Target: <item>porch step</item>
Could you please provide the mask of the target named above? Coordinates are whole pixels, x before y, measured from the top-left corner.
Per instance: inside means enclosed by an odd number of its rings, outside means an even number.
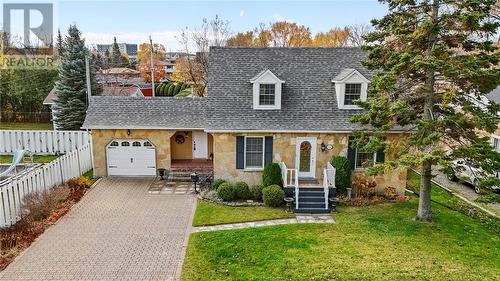
[[[324,202],[324,196],[312,196],[310,197],[299,197],[299,202],[309,203],[314,202]]]
[[[299,178],[299,187],[302,184],[312,185],[317,184],[319,185],[319,181],[315,178]]]
[[[322,208],[301,208],[297,209],[294,209],[294,213],[303,214],[329,214],[330,212],[330,210]]]
[[[325,209],[325,204],[323,201],[322,203],[318,202],[306,203],[300,202],[300,198],[299,200],[299,209]]]
[[[306,197],[323,197],[324,199],[324,191],[307,191],[299,190],[299,198]]]

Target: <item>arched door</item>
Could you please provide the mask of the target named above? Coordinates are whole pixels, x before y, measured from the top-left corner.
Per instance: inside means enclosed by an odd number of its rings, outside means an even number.
[[[315,178],[316,158],[316,138],[297,138],[296,147],[296,167],[298,170],[299,177],[304,178]]]

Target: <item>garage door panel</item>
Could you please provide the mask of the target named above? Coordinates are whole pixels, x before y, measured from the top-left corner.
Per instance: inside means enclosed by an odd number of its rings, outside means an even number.
[[[107,158],[108,176],[156,176],[156,157],[155,148],[151,146],[142,146],[142,144],[148,140],[114,140],[120,145],[116,146],[107,146]],[[121,145],[124,143],[130,145],[128,146]]]

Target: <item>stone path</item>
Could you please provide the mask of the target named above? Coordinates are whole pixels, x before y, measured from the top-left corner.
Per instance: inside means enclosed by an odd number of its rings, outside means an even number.
[[[321,223],[328,224],[335,223],[335,220],[331,216],[327,215],[309,215],[305,216],[298,216],[295,218],[285,219],[269,220],[253,222],[249,222],[229,224],[218,225],[210,226],[194,227],[192,231],[193,232],[215,231],[220,230],[231,230],[236,229],[249,228],[269,226],[291,224]]]
[[[194,194],[194,188],[193,183],[189,182],[172,182],[163,180],[155,179],[155,180],[151,185],[148,191],[150,194]]]
[[[150,195],[148,191],[152,178],[104,178],[73,207],[69,212],[43,234],[9,266],[0,275],[1,280],[179,280],[184,256],[192,223],[196,199],[195,195]]]

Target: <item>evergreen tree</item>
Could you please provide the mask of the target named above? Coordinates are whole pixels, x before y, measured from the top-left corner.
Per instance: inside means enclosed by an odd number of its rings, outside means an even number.
[[[127,67],[129,66],[129,62],[127,58],[123,56],[120,50],[115,37],[114,42],[112,46],[112,51],[110,61],[110,67],[114,68],[114,67],[118,68]]]
[[[89,55],[89,51],[85,46],[80,32],[75,25],[70,25],[67,36],[64,41],[64,51],[61,56],[59,66],[59,77],[55,84],[55,92],[57,99],[55,105],[56,109],[55,116],[57,128],[63,130],[79,130],[85,118],[87,106],[86,77],[85,57]],[[95,77],[95,66],[91,65],[91,85],[93,94],[100,94],[103,90],[97,83]]]
[[[58,33],[56,41],[56,51],[57,57],[60,57],[63,51],[63,40],[59,29],[58,28]]]
[[[499,53],[492,40],[500,23],[489,14],[496,0],[463,0],[459,1],[439,0],[410,1],[406,0],[381,0],[389,6],[389,13],[381,19],[372,21],[375,31],[366,36],[368,56],[365,64],[377,73],[371,81],[368,101],[359,103],[366,111],[354,117],[352,121],[371,125],[376,129],[375,133],[361,132],[357,135],[358,145],[371,150],[382,147],[395,153],[395,158],[375,167],[374,171],[402,166],[421,167],[421,182],[417,220],[428,221],[432,219],[430,201],[432,172],[435,164],[449,173],[453,159],[467,158],[481,166],[484,171],[484,185],[499,183],[487,175],[500,169],[500,153],[493,151],[488,138],[479,136],[478,131],[493,132],[497,127],[499,106],[494,104],[482,109],[476,101],[500,84]],[[408,133],[396,143],[384,145],[383,134],[393,128],[408,129]]]

